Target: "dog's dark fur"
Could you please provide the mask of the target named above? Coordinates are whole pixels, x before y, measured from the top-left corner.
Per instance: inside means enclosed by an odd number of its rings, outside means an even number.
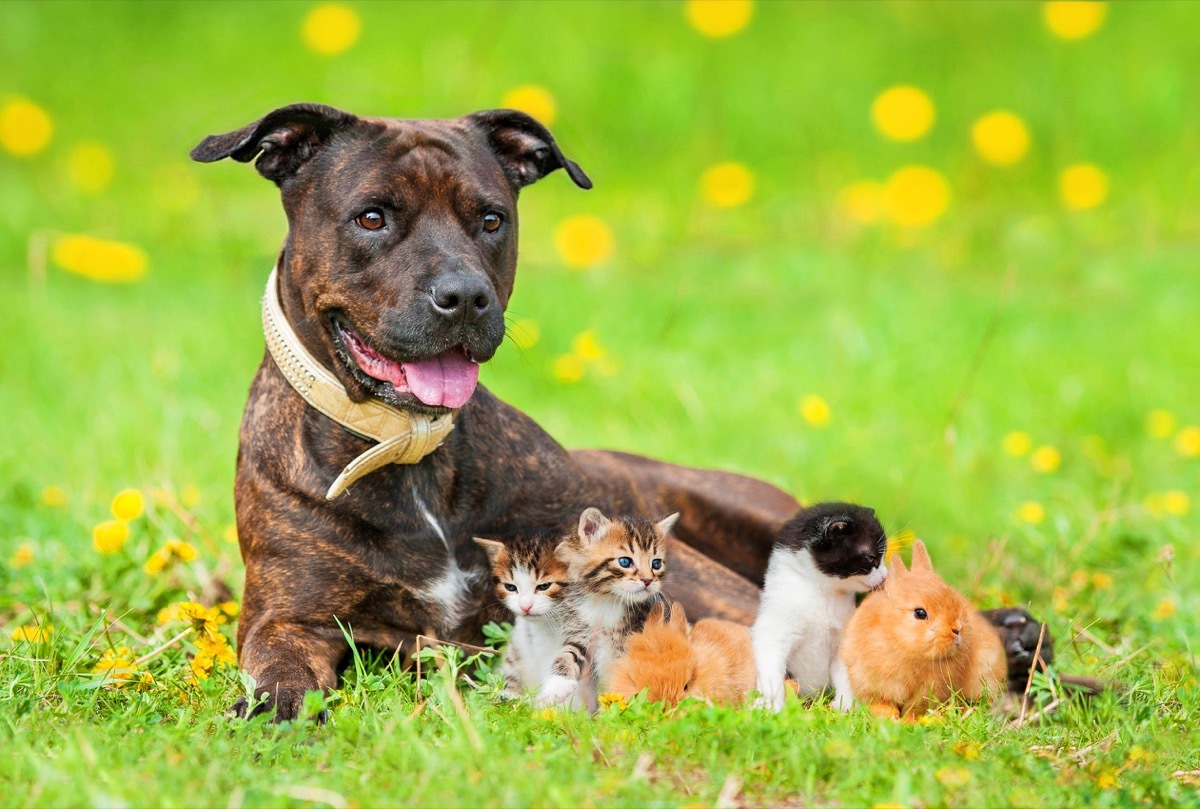
[[[458,415],[456,426],[441,448],[414,466],[389,465],[364,477],[333,502],[324,493],[344,465],[372,446],[306,405],[266,354],[255,376],[241,429],[235,491],[238,531],[247,574],[238,637],[240,663],[257,684],[258,707],[239,700],[237,713],[274,709],[277,721],[297,717],[305,692],[334,687],[338,663],[348,649],[336,617],[364,644],[409,650],[416,633],[467,641],[478,640],[488,601],[485,555],[471,539],[570,523],[587,507],[659,518],[675,510],[683,513],[671,549],[671,592],[694,618],[717,615],[750,624],[775,532],[799,507],[791,496],[749,477],[677,467],[626,454],[596,451],[566,452],[529,418],[479,387]],[[410,121],[360,118],[328,107],[304,104],[282,108],[232,133],[206,138],[191,154],[204,163],[228,157],[249,163],[279,186],[290,228],[278,263],[281,306],[306,349],[339,378],[353,400],[379,397],[393,405],[427,411],[431,408],[356,370],[345,349],[341,328],[349,326],[384,356],[396,361],[416,361],[459,346],[479,362],[491,358],[503,337],[503,310],[512,294],[517,258],[517,195],[520,188],[561,167],[580,187],[591,187],[586,174],[562,154],[549,132],[529,116],[511,111],[482,112],[454,120]],[[381,213],[387,226],[370,232],[355,220],[367,209]],[[482,216],[498,212],[504,224],[493,233],[480,227]]]

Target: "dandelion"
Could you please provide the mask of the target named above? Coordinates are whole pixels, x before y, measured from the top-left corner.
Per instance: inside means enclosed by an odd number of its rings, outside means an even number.
[[[226,622],[226,618],[218,608],[207,608],[193,601],[185,601],[176,605],[178,618],[190,624],[192,629],[202,638],[213,639],[220,635],[219,625]]]
[[[799,403],[799,410],[802,417],[809,425],[819,428],[827,426],[832,418],[831,409],[827,402],[820,396],[815,394],[810,394],[803,397]]]
[[[1054,2],[1046,2],[1043,6],[1043,21],[1052,34],[1061,39],[1071,41],[1079,40],[1088,37],[1101,27],[1107,13],[1107,5],[1103,2],[1092,2],[1088,0],[1061,0]]]
[[[54,485],[50,485],[43,488],[41,495],[41,502],[48,507],[57,508],[64,506],[68,502],[69,496],[64,488]]]
[[[152,674],[148,672],[141,672],[136,689],[139,692],[144,692],[149,691],[151,686],[155,685],[155,680]]]
[[[1051,604],[1053,609],[1058,613],[1066,613],[1070,607],[1068,599],[1068,594],[1065,588],[1059,587],[1055,587],[1052,593],[1052,599]]]
[[[1179,431],[1174,442],[1175,448],[1179,455],[1190,458],[1200,456],[1200,427],[1192,426],[1188,426]]]
[[[576,335],[572,341],[572,352],[586,362],[594,361],[603,358],[607,352],[599,343],[594,331],[586,330]]]
[[[916,538],[915,532],[910,529],[905,529],[892,536],[888,537],[885,555],[885,560],[911,546]]]
[[[509,329],[509,333],[517,347],[523,350],[528,350],[534,347],[540,340],[540,328],[535,320],[528,318],[524,318],[514,322]]]
[[[9,558],[8,563],[11,568],[16,569],[27,566],[35,560],[36,556],[33,546],[29,543],[22,543]]]
[[[745,165],[735,162],[725,162],[713,166],[705,171],[701,179],[701,187],[704,198],[709,205],[716,208],[730,208],[742,205],[752,198],[755,187],[755,177]]]
[[[17,98],[9,101],[0,108],[0,146],[17,157],[29,157],[43,150],[51,139],[54,129],[53,123],[47,113],[34,103],[24,98]]]
[[[1091,583],[1096,590],[1102,590],[1112,588],[1114,581],[1111,575],[1104,573],[1096,573],[1091,576]]]
[[[1082,570],[1076,570],[1071,573],[1069,581],[1072,587],[1076,590],[1080,590],[1088,584],[1090,577],[1086,571]]]
[[[1110,767],[1104,767],[1096,778],[1096,783],[1099,788],[1106,790],[1116,788],[1119,784],[1117,771]]]
[[[18,642],[39,643],[46,643],[50,640],[50,636],[54,631],[54,626],[47,624],[40,625],[42,626],[30,625],[22,626],[12,631],[11,635],[11,639]]]
[[[566,354],[558,357],[553,364],[553,375],[560,381],[566,383],[578,382],[583,377],[585,370],[585,365],[582,359],[574,354]]]
[[[128,521],[136,519],[143,514],[145,507],[145,500],[142,492],[137,489],[128,488],[119,492],[114,498],[111,504],[111,511],[116,519]]]
[[[144,571],[149,575],[156,575],[160,573],[164,570],[171,560],[171,554],[165,547],[157,550],[149,556],[143,566]]]
[[[1021,457],[1029,453],[1032,446],[1032,440],[1029,434],[1023,431],[1015,430],[1007,433],[1003,438],[1001,444],[1003,451],[1010,456]]]
[[[1105,201],[1109,192],[1109,181],[1107,175],[1097,166],[1089,164],[1075,164],[1062,171],[1059,176],[1059,186],[1060,196],[1064,206],[1071,210],[1085,210],[1097,207]]]
[[[985,161],[1000,166],[1008,166],[1019,162],[1028,151],[1030,144],[1030,137],[1028,129],[1023,120],[1012,112],[1005,110],[998,110],[986,114],[976,121],[972,128],[972,139],[976,150]]]
[[[1062,458],[1061,453],[1058,449],[1052,446],[1042,446],[1034,450],[1030,457],[1030,463],[1032,467],[1036,472],[1044,474],[1052,472],[1058,469],[1061,465]]]
[[[1170,437],[1176,428],[1176,418],[1171,411],[1164,409],[1154,409],[1146,416],[1146,431],[1149,436],[1156,439],[1165,439]]]
[[[157,617],[157,624],[161,626],[171,622],[183,620],[179,610],[180,604],[176,603],[159,610]]]
[[[966,760],[971,761],[977,760],[981,758],[981,749],[979,745],[973,742],[962,741],[954,746],[954,752]]]
[[[902,226],[913,227],[928,225],[940,218],[948,208],[951,196],[949,184],[941,173],[927,166],[913,165],[901,168],[890,176],[885,185],[885,200],[886,208],[891,219]]]
[[[67,165],[67,173],[72,182],[83,191],[90,193],[97,193],[105,189],[111,182],[115,173],[114,162],[111,152],[101,144],[86,141],[74,147],[68,156]]]
[[[121,520],[109,520],[97,524],[93,529],[93,547],[102,554],[114,554],[121,550],[128,538],[129,532],[128,524]]]
[[[1160,601],[1151,614],[1151,619],[1156,622],[1160,622],[1168,619],[1176,614],[1177,608],[1174,600],[1168,598]]]
[[[552,125],[556,117],[556,103],[552,95],[542,87],[530,84],[517,87],[505,94],[501,103],[503,107],[520,111],[530,115],[546,126]]]
[[[227,525],[223,532],[223,537],[226,542],[230,544],[238,544],[239,540],[236,525]]]
[[[119,242],[99,239],[81,235],[68,235],[57,239],[50,254],[56,264],[68,271],[96,281],[114,283],[127,283],[137,280],[145,274],[148,262],[146,255],[140,248]]]
[[[622,695],[614,693],[599,694],[598,701],[600,707],[605,708],[615,705],[619,710],[623,711],[628,707],[625,699]]]
[[[361,29],[361,20],[357,12],[347,6],[337,3],[327,3],[316,6],[305,18],[302,29],[304,42],[316,53],[326,56],[330,56],[343,52],[357,42]]]
[[[607,224],[599,218],[591,215],[576,215],[563,220],[555,229],[554,238],[556,249],[565,263],[573,269],[585,269],[593,267],[610,257],[614,250],[614,241],[612,233]]]
[[[137,667],[131,649],[127,646],[122,646],[115,649],[107,649],[93,669],[93,673],[105,675],[111,687],[118,687],[130,680],[137,671]]]
[[[173,538],[167,540],[164,547],[174,556],[185,562],[190,562],[195,561],[198,557],[198,551],[192,543]]]
[[[239,605],[233,601],[226,602],[223,602],[217,605],[217,608],[226,615],[230,617],[236,617],[240,611]]]
[[[712,38],[722,38],[731,36],[746,28],[753,14],[753,0],[687,0],[685,11],[689,23],[702,35]]]
[[[880,220],[885,213],[884,186],[876,181],[862,180],[850,184],[839,192],[836,202],[837,209],[846,217],[861,224],[871,224]]]
[[[1020,520],[1027,523],[1035,525],[1042,523],[1046,516],[1046,511],[1044,507],[1041,503],[1034,501],[1026,501],[1019,506],[1017,510],[1017,515]]]
[[[236,656],[224,635],[217,633],[211,636],[203,635],[197,640],[197,651],[190,663],[195,679],[207,679],[213,668],[228,665],[236,665]]]
[[[935,776],[938,781],[947,786],[955,787],[964,785],[970,780],[971,774],[966,768],[954,766],[949,766],[936,771]]]
[[[934,105],[928,95],[918,88],[910,86],[897,86],[884,91],[874,100],[871,110],[871,118],[877,130],[886,138],[898,141],[913,141],[925,135],[932,127],[935,117]]]
[[[1162,502],[1164,511],[1172,516],[1181,517],[1186,516],[1190,510],[1190,499],[1186,493],[1180,490],[1171,490],[1164,493],[1162,497]]]
[[[558,715],[558,710],[548,707],[534,713],[533,716],[538,719],[545,720],[552,720],[556,719]]]

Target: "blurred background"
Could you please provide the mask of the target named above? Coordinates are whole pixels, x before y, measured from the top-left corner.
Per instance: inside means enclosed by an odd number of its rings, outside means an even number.
[[[806,499],[850,499],[874,505],[891,533],[925,538],[947,573],[983,601],[1036,601],[1044,612],[1183,630],[1182,615],[1195,613],[1200,465],[1200,264],[1200,112],[1195,91],[1200,6],[1193,3],[1061,3],[505,2],[444,3],[3,3],[0,10],[0,406],[1,617],[11,625],[43,598],[110,598],[146,611],[216,578],[241,591],[231,493],[241,407],[262,352],[258,298],[286,228],[275,187],[241,164],[192,165],[186,153],[207,134],[233,130],[286,103],[313,100],[374,117],[448,117],[505,105],[535,114],[596,182],[585,194],[558,172],[522,193],[521,259],[506,344],[482,380],[569,447],[600,446],[760,476]],[[171,539],[195,550],[150,564]]]

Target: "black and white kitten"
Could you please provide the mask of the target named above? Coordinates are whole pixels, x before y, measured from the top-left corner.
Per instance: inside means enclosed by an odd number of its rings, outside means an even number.
[[[844,626],[856,607],[856,596],[882,585],[887,575],[885,560],[887,536],[872,509],[848,503],[822,503],[806,508],[783,526],[772,550],[757,617],[751,631],[757,676],[758,705],[778,712],[784,704],[786,677],[796,680],[800,694],[809,694],[833,685],[840,700],[851,692],[846,670],[837,654]]]

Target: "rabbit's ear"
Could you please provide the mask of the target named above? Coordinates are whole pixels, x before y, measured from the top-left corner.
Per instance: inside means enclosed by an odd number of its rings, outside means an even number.
[[[912,571],[918,571],[933,572],[931,561],[926,547],[921,540],[917,540],[913,543],[912,550]]]
[[[891,583],[902,579],[909,574],[909,570],[905,567],[900,553],[896,553],[889,557],[887,564],[888,568],[888,575],[885,581],[885,586]]]
[[[653,606],[646,620],[646,627],[651,625],[658,626],[665,625],[665,604],[661,601]]]
[[[683,605],[680,603],[674,603],[671,609],[670,626],[681,634],[688,634],[688,624]]]

